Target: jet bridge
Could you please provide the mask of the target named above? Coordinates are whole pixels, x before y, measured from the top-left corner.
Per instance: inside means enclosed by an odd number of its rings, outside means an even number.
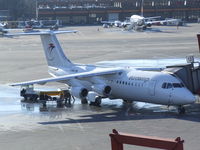
[[[188,64],[184,64],[169,66],[168,65],[164,71],[167,72],[171,73],[175,76],[179,77],[183,82],[188,89],[194,94],[196,94],[200,95],[200,62],[194,62],[194,58],[191,56],[190,55],[187,59]]]
[[[165,70],[163,71],[169,72],[178,77],[182,80],[185,85],[193,94],[197,94],[200,95],[200,62],[195,62],[194,57],[195,56],[186,56],[187,64],[175,65],[171,66],[167,66]],[[200,51],[200,33],[198,34],[197,35],[198,42],[199,48],[199,53]]]

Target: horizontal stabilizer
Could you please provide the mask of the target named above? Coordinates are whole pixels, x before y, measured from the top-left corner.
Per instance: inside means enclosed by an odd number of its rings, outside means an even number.
[[[79,31],[75,30],[62,30],[56,31],[46,30],[48,31],[44,31],[32,32],[25,32],[27,33],[23,32],[16,33],[12,33],[4,34],[7,36],[17,36],[32,35],[49,35],[56,34],[71,33],[75,33]]]

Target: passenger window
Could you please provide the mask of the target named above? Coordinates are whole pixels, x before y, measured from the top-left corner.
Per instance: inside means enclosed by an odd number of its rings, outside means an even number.
[[[164,89],[167,87],[167,83],[163,83],[162,85],[162,89],[163,87]]]

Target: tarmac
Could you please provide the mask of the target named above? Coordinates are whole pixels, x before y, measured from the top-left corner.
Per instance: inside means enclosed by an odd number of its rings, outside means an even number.
[[[57,108],[55,103],[48,103],[46,110],[41,109],[39,104],[21,102],[22,98],[19,95],[20,87],[9,87],[10,83],[37,79],[46,77],[50,77],[47,72],[47,66],[39,36],[27,36],[25,37],[1,38],[0,43],[0,142],[1,149],[14,150],[42,150],[46,149],[51,150],[62,150],[66,149],[73,150],[102,150],[111,149],[111,144],[109,135],[112,131],[112,129],[116,129],[121,132],[175,139],[177,137],[181,137],[184,141],[184,149],[189,150],[198,150],[200,146],[200,131],[198,131],[200,127],[200,106],[199,102],[186,106],[186,115],[179,115],[175,107],[170,107],[145,103],[140,103],[136,102],[131,105],[123,104],[121,100],[110,101],[107,99],[103,101],[101,107],[97,107],[86,105],[81,105],[79,99],[70,107]],[[189,24],[185,27],[156,27],[150,31],[142,32],[130,32],[115,28],[109,28],[105,29],[100,26],[85,26],[69,27],[63,28],[69,30],[78,30],[79,32],[75,34],[69,34],[57,35],[67,56],[72,62],[92,64],[96,62],[107,62],[113,60],[125,60],[133,65],[160,65],[167,65],[185,61],[185,56],[193,54],[197,60],[200,56],[196,35],[199,31],[200,24]],[[36,86],[40,89],[51,89],[64,88],[64,84],[52,83],[44,86]],[[133,149],[142,150],[147,148],[124,145],[126,150]],[[114,61],[117,63],[123,63],[126,61]]]

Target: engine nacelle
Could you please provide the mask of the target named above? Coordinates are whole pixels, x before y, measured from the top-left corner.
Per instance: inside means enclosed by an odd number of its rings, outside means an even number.
[[[144,20],[138,20],[137,23],[138,26],[140,26],[144,25]]]
[[[151,27],[153,25],[149,23],[148,22],[147,27]]]
[[[82,87],[72,87],[70,90],[71,95],[72,95],[80,99],[85,99],[86,98],[88,94],[88,90],[86,88]]]
[[[93,85],[92,89],[93,87],[93,91],[94,91],[100,95],[103,96],[109,96],[110,95],[112,90],[110,86],[108,85],[100,84],[97,84]]]

